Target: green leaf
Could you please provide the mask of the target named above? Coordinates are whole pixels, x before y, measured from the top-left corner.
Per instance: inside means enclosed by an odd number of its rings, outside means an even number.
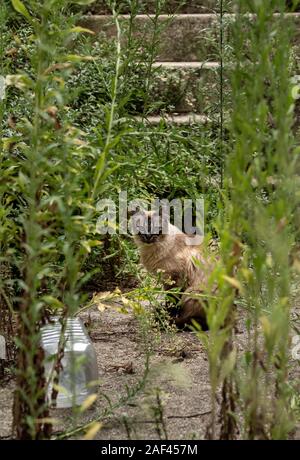
[[[292,87],[292,89],[291,93],[292,97],[294,100],[299,99],[300,95],[299,94],[300,86],[298,85],[296,85]]]
[[[95,59],[91,56],[81,55],[69,54],[65,54],[67,55],[62,56],[62,60],[70,62],[76,62],[74,63],[85,61],[90,61]]]
[[[102,152],[98,159],[96,165],[96,169],[95,167],[97,174],[99,171],[99,175],[102,175],[103,171],[104,171],[106,155]]]
[[[221,379],[222,381],[230,375],[233,371],[236,363],[237,353],[236,349],[234,348],[228,355],[226,358],[223,362],[221,369]]]
[[[13,6],[16,11],[24,16],[25,18],[31,22],[32,19],[26,7],[25,6],[21,1],[22,0],[11,0]]]
[[[104,181],[117,170],[123,165],[120,164],[118,164],[113,167],[106,170],[101,176],[102,182]]]
[[[94,35],[95,35],[95,32],[87,28],[85,28],[80,26],[76,26],[72,28],[67,32],[74,33],[88,33]]]
[[[72,4],[73,3],[81,5],[87,5],[91,4],[96,0],[72,0]]]
[[[42,297],[42,300],[49,305],[54,308],[59,309],[63,308],[64,307],[63,303],[56,298],[52,296],[48,295],[46,295]]]
[[[230,285],[236,289],[241,292],[242,290],[242,286],[240,282],[235,278],[227,276],[228,275],[223,275],[223,279],[229,283]]]

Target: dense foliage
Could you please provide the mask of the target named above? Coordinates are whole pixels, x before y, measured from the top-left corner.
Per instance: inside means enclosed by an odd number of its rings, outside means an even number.
[[[35,1],[6,0],[0,14],[0,75],[6,76],[6,95],[0,102],[1,135],[0,152],[0,331],[7,339],[10,361],[17,383],[14,410],[15,433],[19,439],[38,439],[51,437],[52,425],[46,393],[43,352],[40,347],[40,328],[54,314],[59,314],[64,328],[67,318],[88,307],[94,290],[112,291],[117,285],[125,290],[108,294],[120,296],[125,308],[133,310],[139,320],[146,358],[144,378],[132,389],[127,389],[128,398],[142,389],[148,374],[153,344],[159,335],[151,313],[143,307],[144,302],[160,305],[161,288],[159,284],[141,275],[137,265],[137,252],[129,236],[100,236],[96,230],[98,199],[110,198],[117,202],[119,191],[127,191],[128,199],[143,198],[150,201],[156,198],[205,198],[207,243],[214,236],[220,248],[219,263],[209,280],[207,293],[209,333],[203,333],[196,324],[194,330],[206,347],[210,368],[212,415],[207,437],[233,439],[239,436],[252,439],[270,439],[287,438],[299,416],[299,385],[297,380],[289,381],[291,336],[299,330],[299,318],[291,322],[299,265],[297,246],[299,242],[299,150],[294,122],[294,112],[299,90],[297,81],[291,77],[297,63],[292,43],[293,29],[282,14],[287,4],[280,0],[227,2],[223,9],[235,7],[236,19],[221,16],[221,40],[215,43],[215,56],[222,58],[222,70],[214,75],[219,84],[213,86],[215,98],[205,98],[212,83],[208,80],[192,89],[209,121],[183,126],[172,125],[164,118],[181,100],[181,94],[175,93],[174,86],[186,92],[185,81],[168,81],[162,90],[161,81],[167,80],[163,70],[155,65],[161,35],[172,19],[158,20],[168,2],[157,0],[151,2],[152,32],[146,36],[135,30],[135,15],[145,12],[145,3],[134,0],[123,2],[107,1],[104,10],[111,13],[115,34],[111,39],[78,25],[83,13],[96,10],[98,2],[61,0]],[[248,331],[248,342],[239,354],[235,332],[239,321],[243,321]],[[148,123],[147,118],[154,114],[162,116],[157,126]],[[125,7],[130,11],[127,23],[119,18]],[[83,425],[64,436],[80,433],[91,426]],[[216,396],[221,388],[222,399],[219,409]],[[59,373],[59,351],[56,357],[55,373]],[[209,295],[216,284],[219,290],[216,296]],[[244,12],[256,14],[256,20]]]

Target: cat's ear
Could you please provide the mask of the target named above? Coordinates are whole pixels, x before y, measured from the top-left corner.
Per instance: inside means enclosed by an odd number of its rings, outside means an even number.
[[[142,214],[144,212],[143,208],[139,205],[134,205],[130,207],[129,206],[128,212],[128,216],[129,218],[137,214]]]
[[[128,216],[129,218],[136,214],[137,212],[137,210],[128,210]]]

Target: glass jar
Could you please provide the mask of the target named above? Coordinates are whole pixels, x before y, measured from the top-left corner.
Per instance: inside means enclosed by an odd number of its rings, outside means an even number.
[[[50,380],[47,393],[48,399],[51,405],[57,408],[69,408],[75,406],[81,405],[86,398],[97,391],[97,384],[98,374],[96,354],[93,345],[83,324],[79,318],[68,318],[63,340],[64,349],[59,376],[58,393],[55,401],[51,401],[54,375],[53,368],[58,350],[61,332],[61,324],[56,316],[52,322],[41,328],[41,344],[45,354],[45,375],[48,382]]]

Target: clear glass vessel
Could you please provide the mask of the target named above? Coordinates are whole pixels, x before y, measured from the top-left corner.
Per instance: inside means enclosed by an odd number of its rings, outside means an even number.
[[[68,408],[79,405],[91,394],[95,393],[97,386],[98,372],[96,354],[92,343],[82,322],[79,318],[69,318],[67,321],[66,330],[64,336],[64,354],[61,363],[62,367],[59,377],[59,391],[57,395],[56,401],[51,401],[52,406],[59,408]],[[51,398],[53,385],[53,368],[55,356],[57,354],[61,332],[61,326],[59,318],[55,317],[52,322],[42,328],[41,333],[41,344],[45,353],[45,374],[47,381],[51,378],[47,393],[50,402]]]

